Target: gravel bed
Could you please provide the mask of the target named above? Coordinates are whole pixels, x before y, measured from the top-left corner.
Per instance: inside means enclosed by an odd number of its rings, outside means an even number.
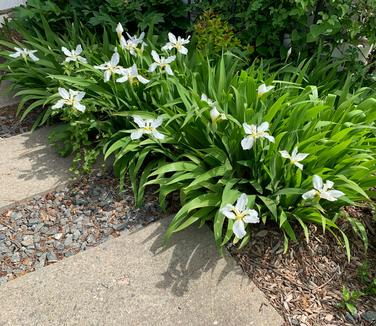
[[[39,111],[31,112],[25,119],[21,121],[16,115],[17,106],[7,106],[9,107],[0,108],[0,138],[8,138],[12,136],[30,131],[38,115]]]
[[[354,317],[337,305],[342,301],[342,289],[344,285],[350,290],[364,290],[365,286],[360,280],[358,275],[359,267],[368,259],[370,276],[376,279],[376,230],[371,226],[373,225],[371,212],[360,212],[350,206],[347,211],[353,216],[361,218],[369,227],[369,247],[366,253],[361,241],[352,233],[349,225],[345,224],[340,227],[348,234],[351,247],[351,260],[349,264],[344,248],[328,232],[324,235],[321,228],[310,225],[310,240],[308,244],[304,241],[304,236],[300,230],[295,230],[299,237],[298,243],[291,243],[286,254],[283,253],[283,236],[280,231],[273,226],[259,226],[254,228],[251,242],[240,252],[233,244],[228,247],[232,254],[244,270],[258,287],[263,291],[271,303],[285,319],[285,325],[297,326],[376,325],[376,296],[363,296],[355,302],[358,312]]]
[[[5,212],[0,215],[0,284],[78,253],[112,238],[117,237],[123,232],[129,232],[158,219],[163,216],[158,207],[157,197],[149,192],[146,193],[144,207],[135,209],[131,188],[126,186],[123,192],[119,193],[118,185],[115,177],[97,172],[89,176],[82,177],[61,191],[55,191],[42,196],[36,196],[31,200]]]

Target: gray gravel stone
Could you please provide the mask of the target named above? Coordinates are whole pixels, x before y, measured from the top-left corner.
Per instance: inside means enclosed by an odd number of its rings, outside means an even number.
[[[366,311],[366,312],[362,314],[362,318],[367,321],[370,322],[375,322],[376,320],[376,311]]]
[[[73,236],[72,234],[68,234],[65,239],[64,242],[64,246],[68,247],[69,246],[73,243]]]
[[[36,264],[35,263],[35,268],[38,269],[44,267],[46,262],[47,257],[47,253],[43,253],[39,258]]]
[[[48,252],[46,255],[47,261],[50,263],[57,262],[58,259],[57,258],[56,254],[53,252]]]
[[[59,240],[62,238],[63,234],[62,233],[58,233],[54,235],[54,239]]]
[[[61,251],[64,250],[64,245],[61,243],[57,241],[55,241],[54,246],[57,250]]]
[[[81,234],[80,230],[76,229],[75,231],[74,229],[73,235],[73,239],[76,240],[80,238]]]
[[[116,224],[112,226],[113,229],[117,231],[120,231],[125,229],[127,225],[127,223],[118,223],[120,224]]]
[[[17,252],[13,254],[10,259],[11,259],[12,262],[15,263],[19,262],[21,259],[19,252]]]
[[[31,235],[27,235],[25,236],[24,236],[22,241],[21,244],[26,247],[32,245],[34,243],[33,236]]]
[[[13,212],[12,214],[11,212],[10,218],[14,220],[18,220],[22,218],[22,213],[18,212]]]
[[[30,225],[34,225],[40,223],[40,220],[37,218],[31,218],[33,219],[29,219],[28,224]]]

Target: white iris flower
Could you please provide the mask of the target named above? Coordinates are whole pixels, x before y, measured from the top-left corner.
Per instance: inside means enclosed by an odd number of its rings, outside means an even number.
[[[190,41],[190,35],[187,39],[181,38],[179,35],[176,39],[176,37],[174,34],[170,33],[168,33],[169,42],[164,45],[161,49],[163,50],[161,51],[172,50],[174,47],[180,53],[187,56],[188,50],[184,45],[188,44]]]
[[[267,132],[269,128],[269,123],[267,122],[263,122],[260,126],[252,125],[248,125],[247,123],[243,123],[243,127],[246,134],[246,136],[242,139],[241,144],[241,145],[244,150],[248,150],[252,148],[254,144],[255,141],[260,138],[264,138],[270,141],[270,142],[274,142],[275,140],[273,136],[272,136]]]
[[[263,84],[259,86],[258,89],[258,96],[262,96],[264,94],[268,92],[274,88],[274,86],[267,86],[264,84]]]
[[[142,53],[146,44],[143,40],[146,33],[142,32],[139,37],[135,36],[137,35],[131,36],[127,33],[127,35],[129,39],[127,41],[122,35],[120,38],[120,42],[121,48],[129,52],[132,56],[137,56],[138,53]],[[138,46],[141,45],[139,49]]]
[[[247,195],[243,193],[238,199],[235,206],[228,204],[221,209],[221,213],[225,216],[230,219],[235,220],[233,227],[233,232],[237,238],[242,239],[246,234],[245,227],[247,223],[259,223],[259,219],[257,211],[253,209],[248,209],[246,208],[248,201]]]
[[[117,24],[116,31],[117,35],[119,39],[120,40],[122,36],[122,34],[124,31],[123,27],[120,22]]]
[[[104,81],[107,82],[109,81],[113,73],[114,74],[120,74],[124,69],[124,68],[118,65],[120,59],[119,55],[116,51],[112,56],[111,60],[107,62],[98,66],[94,66],[95,69],[102,70],[104,71]]]
[[[137,83],[136,79],[140,82],[144,84],[148,83],[150,81],[139,74],[138,71],[136,64],[135,63],[132,67],[125,69],[122,70],[121,73],[123,76],[117,79],[116,81],[120,83],[127,81],[132,84],[135,83]]]
[[[70,51],[65,47],[63,47],[61,48],[63,52],[66,56],[65,62],[72,62],[70,61],[76,62],[78,61],[82,63],[87,63],[87,60],[83,57],[79,55],[82,53],[82,48],[81,44],[77,44],[75,51],[74,49]]]
[[[219,112],[213,100],[207,97],[207,95],[203,93],[201,96],[201,100],[207,103],[211,109],[210,112],[210,117],[212,121],[213,127],[216,128],[218,120],[226,120],[226,118],[225,114]]]
[[[22,48],[15,47],[16,52],[13,53],[9,55],[9,56],[13,58],[17,58],[21,56],[25,60],[26,60],[28,56],[31,60],[35,62],[39,60],[40,59],[33,54],[37,52],[37,50],[30,50],[25,48],[21,49]]]
[[[162,56],[160,57],[155,50],[152,50],[151,54],[155,62],[150,65],[148,70],[149,72],[153,72],[155,71],[157,67],[159,67],[161,71],[166,71],[166,73],[170,75],[174,75],[174,74],[170,66],[170,63],[174,61],[176,57],[177,56],[171,56],[166,58]]]
[[[328,180],[324,183],[321,177],[317,175],[313,175],[313,187],[315,188],[307,192],[302,195],[303,199],[308,200],[306,199],[311,199],[317,196],[320,198],[325,199],[329,201],[336,201],[339,197],[346,195],[342,192],[337,190],[332,189],[334,185],[334,183],[333,182]]]
[[[59,109],[63,107],[64,106],[72,107],[76,109],[81,112],[84,112],[86,108],[84,104],[83,106],[80,102],[83,98],[85,96],[85,92],[81,92],[72,90],[71,89],[67,90],[63,88],[58,88],[58,92],[61,98],[62,99],[58,100],[56,104],[52,106],[52,109]]]
[[[299,163],[301,161],[305,159],[309,154],[305,153],[298,153],[298,149],[299,148],[295,147],[292,152],[291,155],[285,150],[280,151],[280,153],[282,157],[290,160],[292,164],[293,164],[299,168],[299,169],[303,170],[303,164]]]
[[[207,95],[203,93],[201,96],[201,100],[205,102],[211,107],[215,105],[215,102],[209,98],[208,99]]]
[[[140,128],[131,133],[131,139],[133,140],[140,139],[143,135],[144,134],[151,135],[157,139],[163,139],[164,135],[157,131],[157,128],[161,126],[163,119],[162,117],[158,117],[157,119],[148,119],[144,120],[139,116],[133,116],[134,121],[139,127]]]

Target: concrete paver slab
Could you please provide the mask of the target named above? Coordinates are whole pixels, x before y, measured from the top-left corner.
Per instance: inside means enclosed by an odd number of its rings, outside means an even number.
[[[69,180],[69,168],[72,161],[68,158],[63,158],[59,157],[55,150],[48,144],[48,135],[50,130],[47,128],[43,128],[31,133],[27,133],[0,140],[0,212],[9,206],[21,200],[27,199],[35,195],[49,191],[63,184]]]
[[[26,3],[26,0],[1,0],[0,3],[0,10],[5,9],[13,8],[15,7]]]
[[[164,219],[129,235],[124,235],[84,252],[0,286],[0,325],[81,325],[195,325],[234,325],[277,326],[283,324],[283,320],[271,306],[257,287],[244,275],[231,257],[226,253],[223,258],[219,256],[215,247],[212,233],[206,228],[192,228],[176,235],[167,248],[163,247],[163,234],[168,221]]]

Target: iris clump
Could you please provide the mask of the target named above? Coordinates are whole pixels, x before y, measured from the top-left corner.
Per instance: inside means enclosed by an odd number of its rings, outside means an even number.
[[[296,228],[301,227],[309,240],[308,225],[312,223],[320,225],[343,242],[349,254],[348,239],[337,222],[342,215],[342,208],[347,205],[369,200],[373,193],[370,189],[376,184],[375,93],[365,87],[352,93],[345,87],[342,92],[319,89],[313,85],[302,85],[290,72],[277,77],[257,62],[245,69],[240,69],[240,61],[234,55],[223,53],[219,60],[210,60],[191,48],[190,38],[168,34],[168,39],[160,42],[146,38],[144,34],[123,36],[124,28],[119,23],[116,29],[116,44],[77,44],[74,49],[64,43],[48,48],[34,60],[35,51],[17,47],[15,53],[7,52],[11,69],[10,78],[15,71],[17,85],[28,84],[26,101],[35,100],[24,112],[28,112],[40,104],[46,109],[38,123],[43,123],[51,116],[57,116],[67,124],[64,135],[77,151],[88,148],[92,156],[104,152],[105,158],[114,157],[114,171],[123,184],[126,177],[131,180],[137,205],[141,205],[145,188],[150,185],[158,185],[161,206],[165,208],[172,192],[180,195],[180,207],[166,233],[167,238],[191,225],[211,222],[217,246],[222,246],[231,241],[243,246],[250,240],[253,224],[276,223],[285,236],[285,241],[296,240]],[[34,79],[44,83],[34,90],[29,87],[30,76],[23,75],[26,64],[32,67],[31,73],[38,72]],[[76,62],[73,68],[60,62]],[[23,57],[25,61],[13,59]]]

